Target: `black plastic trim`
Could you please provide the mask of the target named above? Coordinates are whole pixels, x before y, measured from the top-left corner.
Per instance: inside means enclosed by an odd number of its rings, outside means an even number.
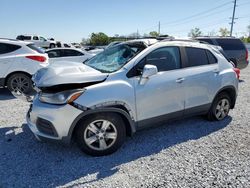
[[[71,125],[70,129],[69,130],[68,136],[63,139],[68,140],[67,142],[70,142],[71,139],[73,134],[74,129],[79,121],[86,116],[98,113],[109,112],[118,113],[122,115],[128,120],[130,128],[130,135],[132,135],[136,132],[136,128],[135,123],[131,118],[129,114],[125,111],[121,109],[117,108],[110,107],[107,107],[103,108],[99,108],[91,110],[88,110],[82,113],[75,119]]]
[[[211,103],[207,103],[209,104],[206,104],[194,107],[179,111],[170,113],[155,117],[144,120],[137,122],[137,130],[141,130],[142,129],[151,127],[156,126],[169,121],[171,120],[175,120],[183,118],[190,117],[198,115],[206,114],[209,110],[211,106]]]
[[[5,78],[0,78],[0,87],[4,87],[5,85]]]
[[[40,132],[47,135],[55,137],[58,137],[57,131],[56,130],[52,123],[49,121],[39,117],[36,122],[36,126],[39,131]]]

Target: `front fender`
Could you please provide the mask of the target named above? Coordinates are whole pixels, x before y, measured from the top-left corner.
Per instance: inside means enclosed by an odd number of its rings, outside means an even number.
[[[74,130],[76,127],[79,121],[84,118],[90,115],[98,113],[102,113],[106,112],[113,113],[117,113],[126,118],[127,124],[125,121],[126,129],[127,129],[130,136],[132,136],[136,131],[136,126],[135,122],[131,119],[129,114],[125,111],[121,109],[112,107],[109,108],[107,107],[105,108],[100,108],[91,110],[91,109],[85,111],[79,115],[77,117],[73,122],[69,130],[68,135],[68,136],[62,139],[67,141],[65,142],[70,142],[71,139],[73,135]]]

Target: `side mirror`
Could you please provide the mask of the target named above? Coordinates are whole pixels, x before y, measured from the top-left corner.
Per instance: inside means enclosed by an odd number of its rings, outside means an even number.
[[[150,65],[148,64],[144,66],[142,74],[140,81],[141,86],[142,85],[146,83],[146,82],[149,78],[150,77],[158,73],[158,70],[156,66],[154,65]]]
[[[158,70],[156,66],[155,65],[151,65],[147,64],[148,65],[145,65],[143,69],[142,76],[144,78],[149,78],[149,77],[154,75],[158,73]]]

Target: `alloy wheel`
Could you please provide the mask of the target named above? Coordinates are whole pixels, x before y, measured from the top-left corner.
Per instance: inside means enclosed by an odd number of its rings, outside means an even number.
[[[216,107],[215,114],[215,115],[218,120],[221,120],[225,118],[228,114],[230,109],[230,104],[228,100],[229,99],[224,99],[226,98],[222,99],[218,102],[218,103]]]
[[[18,92],[24,93],[28,91],[30,88],[30,84],[28,78],[20,76],[16,77],[14,77],[11,81],[11,86],[13,90],[13,91]]]
[[[84,140],[85,142],[88,146],[89,147],[95,150],[105,150],[111,147],[115,142],[117,138],[117,131],[115,127],[110,121],[106,120],[97,120],[95,121],[90,123],[87,127],[84,132]]]

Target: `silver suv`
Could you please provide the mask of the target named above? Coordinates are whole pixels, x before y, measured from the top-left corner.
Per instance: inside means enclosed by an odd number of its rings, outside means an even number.
[[[111,154],[119,148],[125,140],[126,136],[131,135],[138,130],[147,126],[154,126],[170,119],[206,114],[209,120],[223,120],[228,114],[230,109],[234,108],[237,94],[238,82],[237,76],[232,66],[218,50],[211,45],[203,44],[196,41],[167,40],[159,41],[155,39],[147,40],[143,39],[122,43],[109,48],[82,64],[69,62],[51,64],[48,68],[41,69],[34,75],[33,79],[39,92],[35,97],[27,115],[27,121],[30,128],[39,140],[56,140],[69,143],[73,138],[82,150],[88,154],[96,156]]]

